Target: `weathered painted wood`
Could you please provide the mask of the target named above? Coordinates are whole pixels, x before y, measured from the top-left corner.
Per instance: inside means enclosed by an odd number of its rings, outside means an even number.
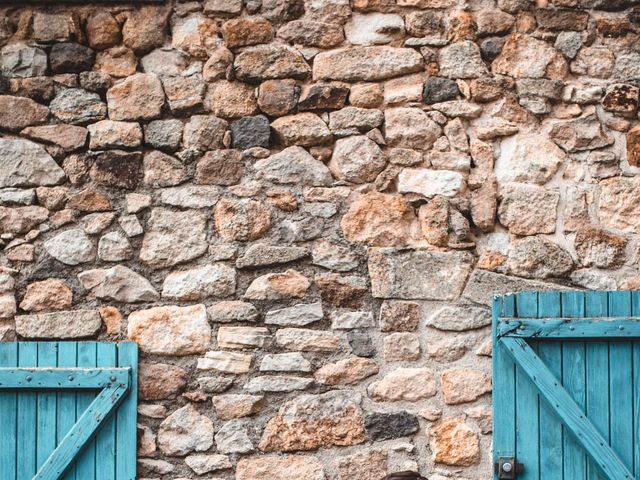
[[[523,474],[519,476],[520,480],[539,480],[539,422],[538,399],[537,391],[531,381],[521,369],[516,368],[516,412],[528,412],[527,415],[516,415],[516,456],[518,462],[527,465]],[[536,317],[538,309],[538,296],[536,292],[517,293],[516,300],[516,308],[517,314],[529,317]]]
[[[96,480],[134,480],[136,476],[137,344],[133,343],[124,344],[87,342],[24,342],[0,344],[0,407],[8,406],[0,410],[0,434],[4,436],[0,456],[0,480]],[[125,409],[118,418],[115,413],[119,405]]]
[[[600,319],[583,318],[585,319],[558,319],[536,320],[521,320],[517,319],[500,321],[498,327],[499,336],[507,336],[520,338],[543,339],[628,339],[640,337],[640,320],[629,320],[628,318],[614,319],[598,318]]]
[[[57,396],[55,391],[45,390],[39,390],[37,394],[37,422],[36,461],[38,468],[47,460],[56,447],[56,426],[57,404]],[[37,344],[38,356],[38,367],[46,367],[57,366],[58,346],[56,342],[40,342]]]
[[[612,448],[617,452],[620,458],[630,470],[633,470],[634,448],[633,423],[633,389],[632,380],[633,376],[632,351],[631,341],[610,342],[609,348],[610,366],[609,374],[610,398],[610,439]],[[609,293],[609,313],[618,316],[631,315],[631,292],[625,291]]]
[[[585,367],[584,363],[585,355],[585,346],[583,342],[565,341],[562,346],[562,382],[567,392],[584,412],[586,408]],[[586,454],[575,439],[570,436],[564,436],[564,474],[566,479],[582,479],[586,477]],[[585,305],[585,292],[562,292],[561,297],[563,315],[569,317],[584,317]]]
[[[562,478],[563,466],[563,427],[561,422],[549,406],[544,401],[540,401],[539,412],[540,435],[539,439],[540,447],[539,467],[540,479]],[[557,342],[538,342],[538,355],[556,378],[561,378],[562,372],[561,365],[562,355],[561,344]],[[560,294],[556,292],[540,292],[538,296],[539,303],[538,310],[539,317],[561,317],[561,309]]]
[[[131,342],[117,343],[118,355],[118,367],[130,367],[134,368],[130,382],[130,392],[124,400],[117,413],[116,468],[116,476],[118,480],[136,480],[136,470],[137,432],[136,428],[137,408],[137,392],[138,388],[137,371],[134,367],[138,365],[138,344]]]
[[[515,365],[505,349],[496,348],[493,353],[493,376],[494,380],[493,387],[493,413],[494,419],[500,419],[494,423],[493,444],[494,463],[500,456],[514,456],[516,452],[515,401]],[[515,298],[511,295],[493,298],[493,339],[494,345],[498,345],[498,339],[496,335],[498,319],[502,316],[512,316],[515,312]]]
[[[60,444],[62,440],[71,429],[76,422],[76,400],[77,392],[72,390],[58,390],[58,398],[57,427],[56,432],[57,436],[56,443],[56,447]],[[58,368],[73,368],[77,367],[77,342],[59,342],[58,347]],[[76,480],[76,469],[74,464],[63,476],[63,480]]]
[[[96,438],[96,480],[115,480],[115,468],[116,460],[115,456],[116,428],[116,416],[112,414],[99,431]],[[99,343],[97,347],[97,363],[102,367],[116,367],[117,363],[117,353],[116,344],[112,343]],[[127,375],[126,382],[127,388],[129,385],[129,375]],[[123,369],[130,371],[129,367]]]
[[[114,383],[103,388],[55,450],[38,471],[32,480],[58,480],[75,459],[88,440],[94,436],[100,426],[115,410],[128,390],[126,384]]]
[[[71,389],[75,390],[82,389],[98,389],[114,381],[128,384],[130,376],[130,368],[95,368],[91,369],[81,368],[0,368],[0,389]],[[38,345],[39,352],[44,354],[44,345],[50,345],[49,341]]]
[[[95,480],[95,467],[96,463],[95,452],[95,440],[92,439],[84,448],[76,463],[76,476],[77,480]],[[78,367],[97,367],[97,342],[80,342],[78,345]],[[96,396],[96,391],[82,391],[76,393],[76,419],[78,419],[89,406]]]
[[[37,466],[36,450],[34,447],[37,436],[37,394],[32,391],[21,393],[18,397],[17,420],[17,479],[30,479],[35,475]],[[30,342],[20,342],[18,345],[18,365],[22,367],[37,367],[37,344]]]
[[[589,341],[585,345],[586,355],[586,409],[587,417],[605,440],[609,440],[609,347],[607,341]],[[602,317],[608,316],[608,292],[588,292],[586,297],[585,316]],[[602,479],[598,469],[594,464],[592,459],[588,457],[587,468],[587,480],[597,480]]]
[[[591,456],[603,475],[610,480],[630,480],[634,479],[633,475],[586,417],[582,409],[573,399],[525,341],[517,338],[503,338],[499,341],[517,364],[531,379],[544,400],[562,421],[577,443]],[[567,477],[565,472],[565,477],[577,480],[584,477]]]
[[[633,343],[632,349],[633,375],[632,381],[633,383],[633,418],[634,444],[634,473],[636,477],[640,477],[640,342],[637,338]],[[631,305],[632,311],[632,315],[637,316],[640,314],[640,292],[632,292]]]
[[[17,437],[17,424],[15,420],[18,401],[16,392],[0,391],[0,436],[3,440],[0,450],[0,478],[11,480],[15,480],[17,447],[16,443]],[[17,366],[18,362],[18,344],[13,343],[0,343],[0,365],[13,366]]]

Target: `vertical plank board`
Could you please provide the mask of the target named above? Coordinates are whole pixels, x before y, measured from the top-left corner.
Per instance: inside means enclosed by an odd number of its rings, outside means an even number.
[[[37,440],[37,432],[36,428],[37,422],[37,402],[36,393],[27,391],[21,392],[18,396],[17,423],[17,480],[30,479],[36,474],[36,450],[34,447]],[[37,367],[37,344],[30,342],[20,342],[18,345],[18,365],[21,367]]]
[[[8,480],[16,480],[16,434],[17,392],[2,392],[0,395],[0,438],[2,438],[2,446],[0,449],[0,478]],[[0,343],[0,366],[5,367],[15,367],[18,363],[18,348],[17,343]]]
[[[55,392],[46,390],[37,393],[37,427],[38,435],[36,445],[36,454],[37,470],[43,464],[53,451],[56,445],[57,396]],[[38,367],[45,368],[57,367],[57,342],[37,342],[38,358]]]
[[[634,474],[637,479],[640,475],[640,392],[637,390],[640,389],[640,341],[635,340],[632,347],[633,351],[632,355],[633,369],[633,409],[634,407],[633,422],[634,440],[633,444],[634,450]],[[636,317],[640,316],[640,292],[632,292],[632,315]]]
[[[586,410],[587,416],[599,432],[605,439],[609,441],[609,347],[607,341],[586,342]],[[608,313],[608,292],[588,292],[586,295],[585,316],[606,317]],[[587,457],[587,480],[603,480],[591,459]]]
[[[79,480],[95,480],[95,439],[92,439],[85,447],[81,453],[76,464],[76,478]],[[78,367],[96,367],[97,346],[97,342],[78,342]],[[77,394],[76,420],[79,418],[96,396],[96,392],[83,392]]]
[[[516,452],[516,439],[515,420],[516,416],[515,405],[515,365],[508,355],[499,345],[496,338],[497,324],[500,317],[513,316],[515,312],[515,303],[513,295],[494,297],[492,305],[493,329],[493,393],[494,397],[493,406],[494,430],[493,445],[494,462],[501,456],[514,456]],[[496,474],[493,479],[498,479]]]
[[[611,447],[617,452],[621,460],[629,469],[633,470],[634,453],[633,448],[633,423],[632,346],[631,341],[622,340],[610,341],[609,350],[609,363],[610,367],[609,374],[610,417],[609,418]],[[620,292],[609,293],[609,316],[631,316],[631,292]]]
[[[561,423],[545,402],[540,402],[540,416],[539,420],[540,438],[539,471],[541,480],[552,479],[562,480],[563,476],[563,428]],[[558,379],[562,379],[562,354],[560,342],[543,341],[538,343],[538,354],[541,359]],[[561,301],[559,292],[540,292],[538,298],[538,318],[561,317]]]
[[[116,476],[117,480],[135,480],[136,476],[136,463],[137,433],[136,429],[137,415],[137,398],[138,380],[137,376],[138,354],[138,344],[130,342],[117,343],[118,355],[118,367],[131,367],[132,376],[129,393],[120,406],[117,413],[116,470]]]
[[[113,415],[101,428],[96,437],[96,480],[115,480],[115,433],[116,435],[115,415]],[[113,367],[117,366],[117,355],[116,344],[112,343],[99,343],[97,346],[97,365],[101,367]]]
[[[521,369],[516,367],[516,412],[528,412],[516,415],[516,455],[518,462],[526,465],[524,474],[517,476],[522,480],[539,480],[539,439],[538,395],[534,386]],[[534,292],[517,293],[516,300],[516,309],[518,318],[536,318],[538,313],[538,295]],[[536,350],[536,346],[532,345],[532,349]]]
[[[58,412],[56,445],[59,444],[75,423],[76,419],[76,401],[77,393],[74,391],[60,391],[58,394]],[[77,366],[77,342],[60,342],[58,346],[58,366],[72,368]],[[63,480],[76,480],[76,470],[74,465],[63,475]]]
[[[562,381],[566,390],[580,407],[584,410],[586,406],[585,380],[586,376],[585,365],[585,342],[573,341],[565,341],[562,346]],[[564,476],[566,480],[582,480],[586,478],[586,454],[570,435],[564,435]],[[563,292],[561,296],[562,300],[562,316],[567,317],[584,317],[585,294],[581,292]]]

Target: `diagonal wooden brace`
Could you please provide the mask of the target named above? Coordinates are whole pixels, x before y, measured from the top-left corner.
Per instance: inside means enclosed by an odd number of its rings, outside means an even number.
[[[111,383],[104,387],[53,452],[41,467],[32,480],[59,480],[74,461],[82,449],[97,432],[101,426],[116,409],[125,396],[129,389],[129,383]]]
[[[609,480],[635,480],[635,478],[591,422],[587,419],[586,415],[530,346],[522,338],[502,337],[499,340],[518,367],[522,370],[539,392],[541,397],[555,413],[575,439],[584,449],[599,469],[602,475]]]

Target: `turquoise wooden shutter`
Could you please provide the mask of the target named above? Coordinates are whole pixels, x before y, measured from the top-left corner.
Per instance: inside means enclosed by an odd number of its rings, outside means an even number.
[[[495,479],[542,480],[631,480],[640,477],[640,292],[578,292],[561,292],[520,293],[495,298],[493,305],[494,451]]]
[[[0,344],[0,480],[134,480],[136,476],[137,343],[61,342],[19,342]]]

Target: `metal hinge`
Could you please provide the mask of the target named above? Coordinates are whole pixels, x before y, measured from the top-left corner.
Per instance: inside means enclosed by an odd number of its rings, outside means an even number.
[[[515,480],[518,474],[524,473],[524,465],[517,462],[516,457],[499,457],[498,462],[494,464],[494,470],[497,475],[499,480]]]

